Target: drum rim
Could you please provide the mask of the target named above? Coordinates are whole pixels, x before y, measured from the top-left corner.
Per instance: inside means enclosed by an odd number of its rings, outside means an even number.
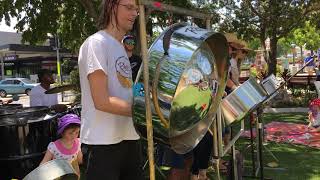
[[[34,107],[24,107],[17,109],[13,109],[9,110],[10,112],[8,113],[0,114],[0,119],[3,116],[13,115],[20,114],[26,114],[31,113],[44,111],[48,112],[50,109],[49,107],[45,106],[36,106]],[[24,109],[34,109],[36,110],[29,112],[31,111],[27,112],[18,112]]]

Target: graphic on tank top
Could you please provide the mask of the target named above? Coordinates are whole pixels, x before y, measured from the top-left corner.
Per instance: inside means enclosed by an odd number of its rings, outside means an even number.
[[[117,77],[121,85],[125,88],[131,88],[133,83],[132,84],[131,73],[131,67],[130,62],[127,57],[123,56],[120,56],[116,61],[115,67],[117,72]]]

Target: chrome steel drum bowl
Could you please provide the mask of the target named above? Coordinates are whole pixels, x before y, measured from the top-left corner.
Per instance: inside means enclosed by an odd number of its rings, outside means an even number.
[[[49,143],[54,140],[56,136],[56,132],[52,130],[53,127],[50,119],[45,120],[44,118],[49,111],[49,107],[40,106],[38,107],[30,107],[10,109],[0,112],[0,170],[0,179],[13,179],[11,178],[21,179],[32,170],[38,166],[46,150]]]
[[[182,23],[173,25],[169,28],[158,37],[148,51],[151,92],[152,104],[152,116],[154,131],[154,137],[156,141],[169,145],[175,152],[183,154],[193,149],[205,134],[213,120],[217,108],[221,101],[222,96],[224,92],[227,76],[228,62],[228,48],[226,38],[221,34]],[[142,69],[140,68],[134,88],[133,117],[136,129],[144,137],[146,137],[145,104]]]
[[[246,81],[239,87],[222,100],[221,107],[223,115],[225,120],[228,125],[236,121],[238,121],[242,119],[252,110],[265,100],[267,96],[267,93],[260,84],[257,83],[255,79],[250,78]]]
[[[58,180],[56,179],[63,180],[77,180],[78,178],[72,166],[68,161],[60,159],[56,159],[47,162],[41,165],[37,168],[31,172],[25,177],[24,176],[23,180]]]

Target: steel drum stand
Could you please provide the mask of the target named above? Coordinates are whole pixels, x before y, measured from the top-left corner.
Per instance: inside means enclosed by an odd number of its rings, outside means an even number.
[[[264,132],[262,120],[261,114],[262,116],[262,111],[263,111],[261,107],[258,107],[257,110],[257,117],[256,126],[257,126],[256,130],[257,134],[256,135],[258,143],[257,144],[257,168],[255,174],[256,178],[258,174],[259,171],[260,173],[260,178],[258,178],[262,180],[265,179],[264,174],[263,157],[263,152],[262,147],[264,147],[263,144],[263,134],[264,136],[263,130]],[[266,179],[271,179],[269,178],[268,178]]]
[[[230,141],[229,144],[224,147],[222,137],[222,130],[223,132],[222,125],[223,120],[224,122],[224,117],[221,110],[221,109],[220,105],[217,110],[216,121],[213,121],[213,124],[211,125],[210,132],[213,136],[213,144],[214,156],[216,160],[216,165],[215,169],[217,170],[217,179],[220,180],[219,163],[221,158],[227,154],[230,149],[231,149],[232,163],[232,179],[237,180],[238,180],[239,176],[238,175],[236,154],[235,143],[237,141],[244,131],[244,122],[245,121],[241,120],[241,127],[240,129]]]

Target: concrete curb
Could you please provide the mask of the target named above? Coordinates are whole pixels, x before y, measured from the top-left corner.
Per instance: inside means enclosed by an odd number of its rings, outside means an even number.
[[[302,107],[298,107],[294,108],[266,108],[264,109],[264,113],[304,113],[308,112],[308,108]]]

